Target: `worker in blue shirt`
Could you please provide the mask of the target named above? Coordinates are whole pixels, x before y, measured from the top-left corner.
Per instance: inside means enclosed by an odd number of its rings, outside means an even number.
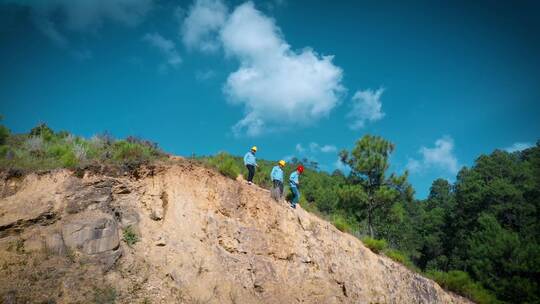
[[[250,151],[245,154],[244,159],[244,164],[248,170],[248,184],[250,185],[252,184],[255,173],[255,167],[257,166],[256,159],[255,155],[257,151],[257,147],[253,146]]]
[[[300,182],[299,180],[299,176],[303,173],[304,169],[303,165],[299,165],[296,170],[292,173],[291,174],[289,178],[289,183],[291,191],[293,195],[293,197],[290,204],[293,209],[295,209],[298,202],[299,202],[300,196],[299,190],[298,190]]]
[[[279,201],[283,195],[283,169],[285,165],[286,164],[284,160],[279,160],[278,165],[274,166],[271,172],[270,176],[273,183],[273,185],[271,191],[271,195],[274,200]]]

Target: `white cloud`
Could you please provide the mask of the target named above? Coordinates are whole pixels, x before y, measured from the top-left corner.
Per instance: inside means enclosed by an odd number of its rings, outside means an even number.
[[[455,174],[459,171],[457,158],[454,154],[454,142],[452,138],[448,136],[446,136],[436,140],[434,148],[421,147],[419,151],[422,155],[421,160],[418,160],[410,158],[406,166],[409,171],[414,172],[429,168],[438,168],[448,172],[448,173]]]
[[[512,152],[521,151],[529,148],[533,146],[533,144],[528,142],[517,142],[508,147],[504,148],[505,151],[512,153]]]
[[[332,153],[337,151],[337,148],[333,145],[322,145],[322,146],[317,143],[313,142],[311,142],[309,146],[312,153],[313,152]]]
[[[337,152],[337,148],[335,146],[331,145],[325,145],[320,148],[321,152],[326,153],[330,153]]]
[[[189,9],[181,27],[181,34],[184,45],[189,49],[197,49],[206,52],[213,52],[219,50],[220,44],[218,33],[219,29],[224,25],[227,17],[227,8],[221,0],[197,0]]]
[[[309,152],[312,153],[333,153],[337,151],[337,147],[333,145],[321,145],[315,142],[311,142],[308,146],[309,148]],[[296,143],[295,149],[299,154],[303,154],[308,151],[302,144],[298,143],[297,145]]]
[[[344,90],[341,84],[342,70],[332,63],[332,56],[320,56],[311,49],[307,48],[297,52],[292,50],[283,38],[280,30],[274,21],[257,10],[251,2],[247,2],[234,10],[221,31],[221,38],[226,55],[236,57],[240,62],[240,68],[229,76],[224,89],[232,104],[244,106],[245,117],[232,128],[235,134],[247,133],[247,135],[255,136],[265,132],[282,129],[287,127],[310,125],[328,114],[339,102],[340,93]]]
[[[36,26],[40,31],[54,42],[61,46],[67,46],[68,40],[63,31],[91,32],[95,32],[102,27],[105,22],[114,22],[128,26],[133,26],[141,22],[145,16],[152,7],[152,0],[102,0],[84,1],[62,0],[40,1],[22,1],[11,0],[10,2],[30,8],[33,19]]]
[[[417,160],[409,157],[408,162],[406,166],[406,169],[411,172],[417,172],[421,169],[421,165],[420,161]]]
[[[175,45],[172,41],[165,38],[158,33],[148,33],[143,36],[143,40],[153,47],[157,48],[162,54],[166,59],[166,64],[174,68],[178,67],[181,64],[182,60],[176,49]]]
[[[379,120],[383,118],[385,114],[382,110],[381,96],[384,91],[383,87],[375,91],[369,89],[362,91],[357,91],[351,99],[352,103],[352,108],[348,115],[348,117],[353,120],[349,125],[351,129],[356,130],[364,127],[367,122],[374,122]]]
[[[257,10],[252,2],[247,2],[235,8],[231,14],[227,16],[227,9],[221,1],[197,0],[190,9],[182,27],[182,38],[187,47],[208,51],[212,51],[222,47],[226,56],[237,59],[241,65],[238,70],[229,75],[223,89],[231,104],[244,106],[244,117],[232,128],[235,135],[245,134],[252,136],[284,129],[309,125],[328,115],[339,102],[339,98],[344,89],[341,83],[343,70],[332,63],[332,56],[321,56],[308,47],[294,52],[284,39],[280,29],[273,20]]]

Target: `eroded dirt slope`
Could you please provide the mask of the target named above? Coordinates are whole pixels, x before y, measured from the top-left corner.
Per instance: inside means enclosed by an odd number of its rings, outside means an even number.
[[[87,172],[80,178],[65,169],[41,175],[32,174],[25,177],[4,178],[0,190],[0,296],[5,303],[79,303],[115,301],[119,303],[469,303],[465,299],[446,292],[433,282],[384,257],[374,254],[355,238],[336,229],[330,224],[300,209],[292,210],[283,203],[277,203],[271,200],[266,190],[224,177],[211,170],[180,160],[178,164],[144,168],[130,174],[115,177]],[[127,230],[127,238],[137,235],[140,240],[130,247],[122,240]]]

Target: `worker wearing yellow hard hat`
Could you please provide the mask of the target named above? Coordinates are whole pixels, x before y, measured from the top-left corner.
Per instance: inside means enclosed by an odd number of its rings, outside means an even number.
[[[284,160],[279,160],[278,165],[274,166],[271,172],[270,176],[273,183],[271,194],[272,198],[273,198],[277,201],[278,201],[282,198],[283,194],[283,168],[284,168],[286,164]]]
[[[252,184],[255,173],[255,167],[258,166],[256,161],[256,157],[255,155],[257,151],[257,146],[253,146],[250,151],[247,152],[244,157],[244,164],[248,170],[248,184],[250,185]]]

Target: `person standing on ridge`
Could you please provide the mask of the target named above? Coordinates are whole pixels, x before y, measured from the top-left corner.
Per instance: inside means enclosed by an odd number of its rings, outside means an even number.
[[[270,176],[273,183],[273,186],[271,191],[271,195],[274,200],[279,201],[281,198],[283,194],[283,169],[285,165],[286,164],[284,160],[280,160],[277,165],[273,167],[272,171]]]
[[[257,147],[253,146],[250,151],[245,154],[244,159],[244,163],[248,170],[248,184],[251,185],[253,181],[253,178],[255,174],[255,167],[257,166],[255,154],[257,151]]]
[[[303,165],[299,165],[295,171],[290,175],[289,180],[290,187],[293,195],[292,202],[291,200],[290,206],[294,209],[296,209],[296,206],[299,201],[300,197],[300,194],[298,189],[300,184],[299,180],[299,176],[303,173],[304,169]]]

